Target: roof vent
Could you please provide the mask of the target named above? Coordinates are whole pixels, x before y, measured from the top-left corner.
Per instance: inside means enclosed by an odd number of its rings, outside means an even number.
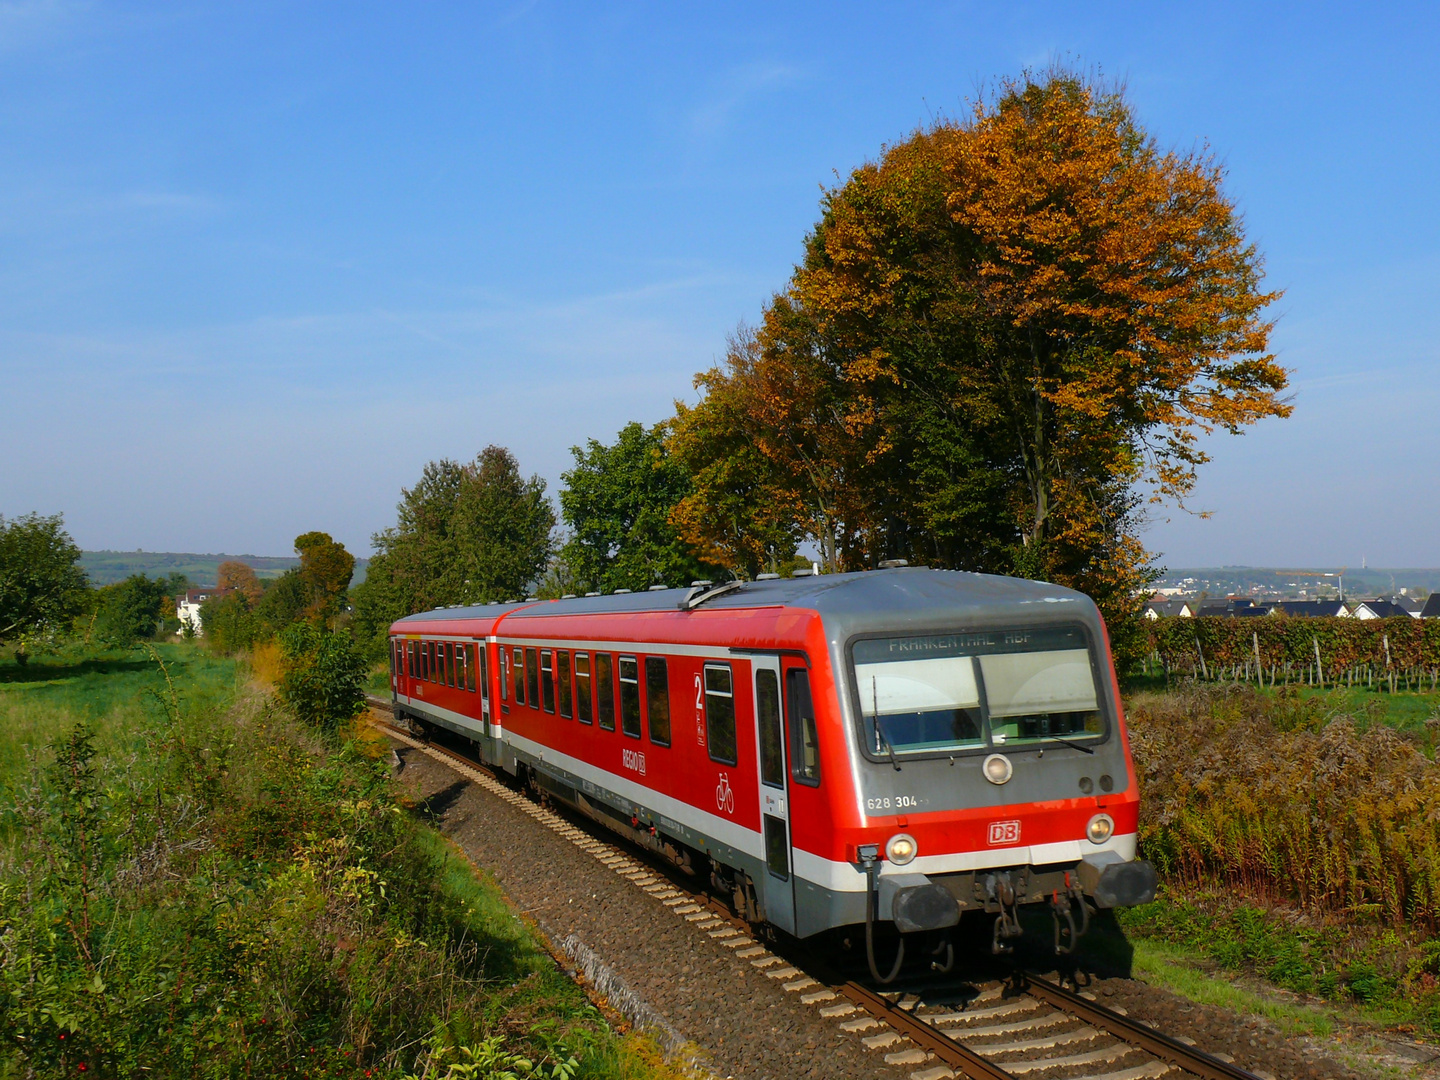
[[[649,587],[647,591],[666,591],[669,587],[660,583]]]
[[[535,596],[529,596],[525,598],[527,602],[536,601],[539,599]]]
[[[757,575],[755,580],[760,581],[777,580],[782,576],[777,573],[761,573]]]
[[[593,597],[598,597],[603,594],[595,590],[594,592],[588,592],[584,594],[586,598]]]
[[[692,587],[707,587],[713,585],[713,581],[709,579],[699,579],[693,581],[690,583]]]
[[[620,588],[613,590],[613,595],[629,594],[633,591],[627,588]]]
[[[793,571],[792,576],[796,578],[813,576],[814,572],[811,568],[800,568]]]
[[[908,560],[904,559],[887,559],[878,562],[878,569],[884,570],[908,567],[909,565]]]
[[[571,599],[576,598],[577,594],[563,594],[561,599]]]

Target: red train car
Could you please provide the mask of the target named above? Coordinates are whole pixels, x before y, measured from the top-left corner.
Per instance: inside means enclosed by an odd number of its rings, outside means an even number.
[[[1138,798],[1104,623],[1088,597],[1056,586],[1007,578],[906,567],[868,572],[430,611],[392,625],[392,687],[396,714],[424,728],[445,728],[474,741],[480,757],[700,873],[732,893],[738,910],[801,938],[845,926],[890,924],[903,935],[943,933],[969,911],[993,914],[996,947],[1019,930],[1018,905],[1045,902],[1072,932],[1089,908],[1141,903],[1154,895],[1154,870],[1135,858]]]

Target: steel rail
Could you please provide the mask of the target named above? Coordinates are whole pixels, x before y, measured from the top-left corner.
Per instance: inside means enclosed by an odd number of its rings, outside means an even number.
[[[851,980],[839,986],[840,993],[877,1019],[882,1020],[970,1080],[1014,1080],[1013,1075],[929,1024],[900,1008],[881,995]]]
[[[1169,1037],[1156,1030],[1035,975],[1023,974],[1018,977],[1017,989],[1058,1009],[1072,1014],[1120,1039],[1205,1080],[1261,1080],[1257,1075]]]

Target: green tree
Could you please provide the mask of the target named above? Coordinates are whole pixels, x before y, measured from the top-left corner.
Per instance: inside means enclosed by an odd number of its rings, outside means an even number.
[[[127,646],[141,640],[154,638],[161,629],[165,620],[174,614],[174,596],[171,591],[172,581],[168,578],[149,578],[142,574],[134,574],[122,581],[96,590],[93,635],[99,641],[118,646]]]
[[[565,485],[559,496],[562,515],[572,534],[559,555],[574,591],[641,590],[656,584],[677,586],[698,578],[714,576],[717,566],[697,559],[671,522],[674,509],[693,490],[689,472],[667,451],[665,424],[648,429],[636,421],[624,426],[611,446],[590,439],[585,448],[571,447],[576,466],[562,475]]]
[[[81,552],[63,527],[63,515],[44,517],[34,513],[7,521],[0,515],[0,643],[16,643],[16,660],[24,663],[30,642],[59,633],[85,606],[87,598],[87,577],[78,564]]]
[[[222,596],[213,596],[201,606],[201,625],[208,646],[221,653],[232,654],[253,646],[263,633],[263,624],[255,611],[247,592],[237,589]]]
[[[284,666],[278,688],[281,698],[301,719],[326,732],[334,732],[338,726],[359,714],[366,703],[363,685],[368,665],[356,647],[348,631],[324,631],[308,622],[300,621],[289,626],[278,636]]]
[[[375,553],[368,566],[366,580],[352,592],[356,630],[368,655],[383,655],[383,631],[395,618],[449,604],[502,601],[525,596],[545,571],[553,551],[552,533],[557,522],[540,477],[524,478],[511,451],[491,445],[472,462],[463,464],[448,459],[427,463],[416,486],[402,490],[395,526],[372,537]]]
[[[276,578],[266,583],[260,599],[254,606],[254,612],[267,635],[275,635],[291,624],[304,618],[312,599],[298,568],[292,567]]]
[[[354,570],[354,557],[327,533],[313,531],[298,536],[293,544],[301,560],[297,575],[308,596],[304,616],[318,625],[334,619],[338,614]]]

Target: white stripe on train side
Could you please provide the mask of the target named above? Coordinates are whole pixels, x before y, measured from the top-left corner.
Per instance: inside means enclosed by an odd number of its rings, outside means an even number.
[[[548,761],[610,793],[626,799],[762,861],[764,857],[763,842],[759,833],[570,755],[492,724],[492,734],[542,761]],[[1078,862],[1083,856],[1112,850],[1128,861],[1136,857],[1136,833],[1114,835],[1104,844],[1096,845],[1084,840],[918,856],[903,868],[887,861],[880,864],[880,875],[914,873],[937,874],[1029,865],[1036,866]],[[795,876],[836,892],[865,892],[866,874],[855,864],[834,860],[791,846]],[[481,727],[474,719],[416,698],[404,700],[480,733]]]

